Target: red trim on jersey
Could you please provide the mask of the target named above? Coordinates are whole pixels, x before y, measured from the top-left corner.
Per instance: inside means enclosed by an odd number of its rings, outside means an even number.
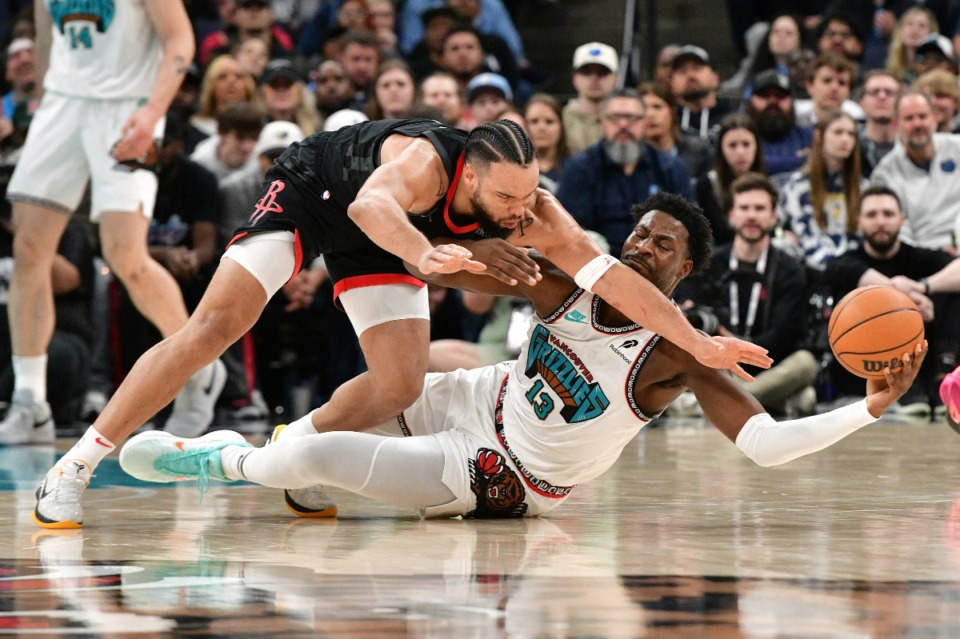
[[[335,284],[333,293],[335,301],[342,293],[348,290],[366,287],[384,285],[398,284],[414,286],[420,288],[426,286],[424,282],[410,275],[405,275],[397,273],[383,273],[379,274],[363,275],[344,278]]]
[[[291,281],[299,274],[303,260],[303,251],[300,237],[299,230],[295,228],[294,235],[295,265],[291,276],[287,283]]]
[[[236,242],[248,236],[249,232],[244,231],[244,232],[238,234],[233,237],[229,242],[225,249],[228,248]]]
[[[444,218],[447,228],[452,232],[456,234],[464,234],[472,232],[479,228],[479,223],[474,223],[464,226],[460,226],[453,223],[450,216],[450,207],[458,185],[463,169],[465,162],[465,154],[462,152],[457,162],[456,170],[447,193],[444,209]]]

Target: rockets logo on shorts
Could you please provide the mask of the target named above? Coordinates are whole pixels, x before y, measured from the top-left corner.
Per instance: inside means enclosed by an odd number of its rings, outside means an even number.
[[[253,214],[250,219],[250,225],[256,224],[262,217],[268,213],[283,213],[283,207],[276,203],[277,194],[284,190],[286,184],[281,180],[274,180],[269,186],[266,192],[257,203]]]
[[[507,466],[502,455],[492,449],[480,448],[475,459],[469,460],[471,480],[471,488],[476,497],[476,509],[465,516],[476,518],[504,518],[521,517],[527,512],[527,505],[524,501],[525,490],[517,474]]]

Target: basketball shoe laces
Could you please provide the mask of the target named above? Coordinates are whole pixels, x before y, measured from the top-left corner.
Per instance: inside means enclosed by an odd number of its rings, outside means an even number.
[[[89,482],[90,477],[88,467],[85,463],[74,460],[67,460],[59,469],[59,476],[55,476],[50,480],[45,480],[37,490],[38,508],[41,504],[46,505],[51,512],[44,515],[57,521],[71,520],[78,516],[82,517],[80,506],[80,500],[83,492]],[[51,483],[53,484],[50,490],[46,490]],[[87,473],[82,472],[87,469]]]

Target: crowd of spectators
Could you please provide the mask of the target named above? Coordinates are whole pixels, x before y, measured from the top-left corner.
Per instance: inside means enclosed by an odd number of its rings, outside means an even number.
[[[956,49],[960,42],[960,4],[953,2],[728,2],[736,47],[744,54],[737,74],[722,79],[702,42],[677,42],[661,47],[649,77],[637,85],[617,89],[621,55],[609,42],[574,43],[569,79],[574,95],[558,95],[537,65],[537,52],[524,45],[503,0],[306,0],[211,0],[188,3],[198,51],[169,112],[155,164],[161,182],[149,239],[151,252],[179,281],[188,305],[197,301],[235,227],[247,220],[266,168],[291,141],[370,119],[430,117],[467,130],[494,119],[511,118],[525,126],[537,151],[542,184],[615,255],[632,225],[630,206],[663,189],[697,202],[711,222],[717,255],[728,256],[689,289],[685,308],[708,329],[744,336],[743,327],[778,317],[792,318],[790,338],[776,340],[781,358],[804,351],[804,387],[777,394],[772,410],[812,410],[812,401],[831,402],[847,388],[822,339],[829,308],[861,276],[827,277],[836,264],[864,251],[867,221],[873,234],[938,253],[921,281],[885,266],[882,282],[905,290],[923,310],[934,340],[925,375],[909,402],[937,414],[936,379],[953,368],[959,343],[945,323],[960,324],[953,298],[960,285],[948,265],[956,254],[960,220],[960,95]],[[279,294],[256,327],[224,357],[231,375],[221,400],[224,419],[265,421],[270,410],[305,411],[363,368],[355,336],[332,302],[322,261],[309,266]],[[511,322],[525,317],[517,305],[438,289],[431,297],[437,312],[433,336],[446,340],[434,354],[434,369],[488,361],[480,352],[512,353],[503,341],[516,338]],[[85,404],[69,404],[79,414],[94,415],[113,386],[157,336],[147,323],[125,319],[137,313],[115,281],[105,288],[84,284],[87,303],[98,311],[82,334],[105,381],[91,383]],[[39,99],[30,3],[20,1],[1,33],[5,70],[0,117],[0,179],[7,180]],[[771,245],[756,264],[739,244],[757,230]],[[897,228],[876,230],[876,207],[896,200]],[[788,312],[775,306],[784,294],[771,295],[775,272],[790,291]],[[484,351],[472,347],[486,324]]]

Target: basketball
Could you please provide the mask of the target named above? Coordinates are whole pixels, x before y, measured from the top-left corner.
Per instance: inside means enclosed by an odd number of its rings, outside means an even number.
[[[842,298],[833,310],[828,325],[829,343],[834,356],[845,369],[862,378],[883,378],[883,369],[888,366],[894,371],[902,366],[901,358],[905,352],[913,352],[916,344],[924,339],[924,325],[922,316],[909,296],[890,286],[871,285],[855,289]]]

